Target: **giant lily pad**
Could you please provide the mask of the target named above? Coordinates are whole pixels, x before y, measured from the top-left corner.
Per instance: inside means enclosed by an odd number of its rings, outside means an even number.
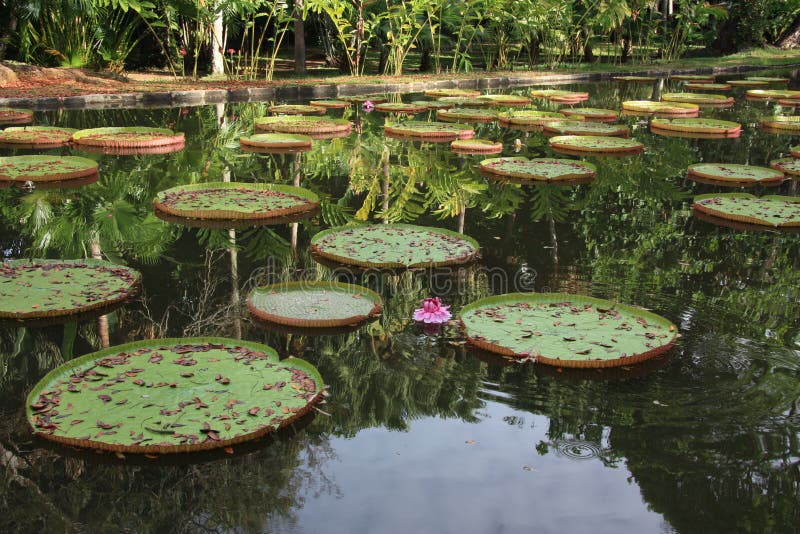
[[[683,86],[687,89],[697,91],[729,91],[733,88],[730,84],[724,83],[687,83]]]
[[[499,105],[508,106],[523,106],[531,103],[531,99],[527,97],[519,95],[501,94],[490,94],[486,95],[482,95],[477,98],[489,101]]]
[[[684,93],[664,93],[661,97],[662,101],[668,102],[689,103],[696,104],[700,106],[729,106],[733,104],[734,100],[732,97],[728,97],[724,95],[714,94]]]
[[[53,147],[65,145],[69,143],[72,136],[77,130],[72,128],[65,128],[50,126],[28,126],[24,127],[10,127],[0,132],[0,146],[9,146],[15,148],[31,148],[36,149]]]
[[[529,93],[534,97],[548,99],[554,102],[565,103],[578,103],[589,99],[589,93],[564,90],[550,89],[545,89],[543,90],[534,90]]]
[[[28,396],[27,417],[34,432],[43,438],[71,446],[131,453],[171,453],[188,452],[225,447],[260,437],[287,425],[307,412],[321,397],[324,385],[319,373],[310,363],[292,357],[282,361],[272,348],[257,343],[220,338],[192,338],[147,340],[113,347],[72,360],[50,372],[36,385]]]
[[[454,108],[457,104],[450,102],[445,102],[438,100],[416,100],[411,102],[414,106],[415,105],[422,107],[428,110],[450,109]]]
[[[760,185],[769,186],[780,185],[785,179],[783,172],[768,168],[749,165],[718,163],[699,163],[688,166],[688,177],[695,181],[717,185],[732,186],[736,187]]]
[[[794,146],[790,147],[790,154],[795,158],[800,158],[800,145],[796,145],[798,146]]]
[[[630,132],[629,127],[622,125],[612,125],[604,123],[585,121],[566,120],[564,121],[558,121],[548,122],[543,125],[543,129],[545,133],[561,135],[580,135],[609,136],[628,137]]]
[[[626,101],[622,103],[622,109],[627,112],[646,114],[652,114],[658,117],[681,116],[698,116],[700,107],[695,104],[683,103],[674,103],[658,102],[646,100],[640,101]]]
[[[244,150],[254,152],[277,153],[290,153],[305,152],[312,149],[312,137],[299,134],[269,133],[262,133],[240,138],[240,147]]]
[[[279,116],[261,117],[254,120],[255,131],[269,132],[303,134],[311,136],[313,138],[342,135],[346,135],[350,133],[352,126],[349,120],[318,117],[300,116]]]
[[[448,122],[454,122],[461,121],[473,123],[484,123],[493,122],[498,120],[498,112],[493,110],[461,108],[455,109],[447,109],[437,110],[436,116],[437,120]]]
[[[549,158],[542,158],[530,159],[523,157],[504,157],[483,160],[480,165],[481,172],[490,176],[513,179],[525,183],[537,182],[574,184],[591,182],[596,176],[597,168],[592,164],[573,160]]]
[[[72,320],[75,316],[99,309],[107,310],[123,303],[134,294],[140,283],[140,274],[132,269],[101,260],[57,260],[34,259],[30,260],[11,260],[0,263],[0,319],[25,322],[45,318],[54,322]]]
[[[96,162],[86,158],[71,156],[26,155],[0,158],[0,182],[20,184],[30,180],[39,186],[51,186],[74,185],[89,183],[97,180],[98,174],[98,166]]]
[[[349,107],[351,104],[347,101],[335,99],[330,99],[326,100],[311,100],[308,105],[320,107],[328,109],[340,109]]]
[[[795,176],[800,177],[800,159],[792,158],[784,158],[770,161],[770,167],[791,176]]]
[[[389,100],[385,97],[380,95],[358,95],[354,96],[340,96],[338,99],[354,104],[362,104],[369,101],[374,104],[378,104],[387,102]]]
[[[783,228],[800,227],[800,198],[796,197],[778,196],[769,195],[760,198],[746,193],[730,193],[726,194],[715,194],[699,195],[694,198],[693,210],[705,213],[718,218],[774,228]]]
[[[746,91],[746,95],[748,98],[760,100],[781,99],[800,99],[800,91],[792,90],[774,90],[752,89]]]
[[[800,116],[771,116],[769,117],[764,117],[759,120],[759,125],[767,130],[779,130],[789,132],[800,132]]]
[[[368,268],[381,268],[396,269],[445,266],[465,264],[478,258],[479,248],[478,242],[467,236],[443,229],[402,224],[382,224],[351,227],[338,227],[323,231],[315,235],[311,241],[311,250],[315,257],[338,263]]]
[[[327,328],[356,326],[378,317],[382,308],[382,301],[378,294],[361,286],[334,282],[313,282],[303,281],[277,284],[256,288],[248,298],[248,307],[251,313],[260,320],[290,327],[313,328]]]
[[[650,124],[651,131],[658,133],[663,130],[692,133],[703,133],[719,135],[727,137],[739,137],[741,133],[741,124],[734,122],[715,119],[697,118],[653,118]]]
[[[770,84],[788,84],[790,80],[789,78],[781,77],[752,76],[748,76],[750,77],[746,77],[746,80],[751,81],[764,82]]]
[[[616,76],[612,78],[614,81],[628,83],[652,83],[657,81],[659,79],[657,77],[649,76],[642,76],[628,75],[626,76]]]
[[[228,182],[214,182],[179,186],[158,193],[154,203],[157,215],[166,214],[172,222],[176,218],[188,225],[196,225],[202,221],[243,222],[249,226],[280,223],[303,219],[313,215],[318,210],[319,200],[315,194],[304,188],[274,184],[252,184]]]
[[[426,111],[429,109],[425,106],[413,103],[382,103],[375,106],[376,111],[387,113],[403,113],[414,114]]]
[[[451,123],[433,122],[409,121],[401,123],[387,123],[384,128],[385,134],[394,137],[443,142],[449,142],[458,139],[468,139],[473,137],[475,132],[472,128],[466,125]]]
[[[491,107],[497,104],[491,100],[481,99],[477,97],[449,96],[451,97],[441,97],[436,100],[439,102],[458,106],[481,107]]]
[[[751,88],[766,87],[770,83],[761,81],[745,79],[743,80],[729,80],[725,82],[725,83],[734,87],[742,87]]]
[[[268,108],[268,112],[277,115],[324,115],[326,112],[324,107],[308,105],[282,104],[284,105],[273,105]]]
[[[558,111],[571,119],[583,119],[588,121],[607,122],[615,122],[618,117],[618,112],[614,110],[599,108],[562,108]]]
[[[177,150],[183,147],[185,141],[183,133],[177,133],[169,129],[163,128],[135,127],[105,127],[80,130],[72,134],[72,141],[80,147],[87,147],[133,149],[163,147],[172,147]]]
[[[455,88],[453,89],[433,89],[424,91],[425,96],[436,98],[447,97],[477,97],[481,95],[480,90],[472,90]]]
[[[460,319],[469,341],[477,347],[506,356],[531,359],[540,363],[562,367],[613,367],[633,364],[662,354],[672,347],[678,337],[676,327],[664,318],[642,309],[606,300],[577,295],[554,293],[513,293],[485,298],[469,304],[462,309]]]
[[[32,121],[35,113],[29,109],[22,109],[0,108],[0,124],[26,124]]]
[[[498,154],[502,152],[503,148],[503,144],[500,142],[496,142],[485,139],[474,139],[460,140],[451,141],[451,151],[460,154]]]
[[[510,125],[519,126],[539,126],[555,120],[562,120],[568,118],[564,114],[556,112],[529,110],[521,110],[519,111],[509,111],[499,113],[498,118],[501,125],[506,126]]]
[[[552,149],[562,150],[568,153],[592,153],[626,155],[630,155],[639,153],[643,151],[644,145],[634,139],[630,139],[614,137],[592,136],[558,136],[550,138],[549,143]]]
[[[699,83],[715,83],[715,76],[711,75],[672,75],[669,79],[676,81],[692,82]]]

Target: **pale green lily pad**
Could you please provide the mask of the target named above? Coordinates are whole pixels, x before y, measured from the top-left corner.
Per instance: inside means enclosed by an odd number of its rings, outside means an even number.
[[[453,96],[451,97],[441,97],[437,99],[440,102],[447,104],[452,104],[457,106],[480,107],[490,107],[497,104],[489,100],[482,99],[475,97],[465,97]]]
[[[498,112],[493,110],[462,108],[437,110],[436,116],[437,120],[449,122],[461,121],[470,122],[476,122],[480,123],[491,122],[498,120]]]
[[[714,83],[715,79],[715,75],[705,75],[700,74],[696,75],[671,75],[669,79],[676,81],[680,81],[702,83]]]
[[[700,105],[731,105],[734,101],[732,97],[728,97],[724,95],[716,94],[682,93],[663,93],[660,100],[667,102],[690,103]]]
[[[324,115],[326,112],[324,108],[320,106],[289,104],[285,104],[281,105],[273,105],[268,108],[268,112],[277,115]]]
[[[666,319],[645,310],[611,301],[578,295],[554,293],[513,293],[485,298],[467,305],[462,309],[460,318],[469,341],[480,348],[507,356],[530,359],[540,363],[562,367],[609,367],[633,364],[662,354],[672,347],[678,337],[676,327]]]
[[[736,187],[760,184],[768,186],[780,185],[785,179],[783,172],[769,168],[750,165],[719,163],[699,163],[688,166],[688,175],[691,179],[702,182],[710,182],[716,184],[722,184]]]
[[[736,87],[743,87],[750,88],[765,87],[770,84],[767,82],[746,79],[742,80],[729,80],[725,82],[729,85]]]
[[[34,432],[43,438],[71,446],[131,453],[171,453],[188,452],[225,447],[257,438],[289,424],[307,412],[321,397],[324,386],[321,376],[311,364],[294,357],[281,361],[274,349],[257,343],[221,338],[204,337],[185,339],[157,339],[116,346],[72,360],[50,372],[35,386],[28,397],[27,418]]]
[[[617,120],[618,116],[618,112],[614,110],[601,108],[593,108],[588,107],[584,108],[560,108],[559,113],[566,115],[571,119],[576,118],[581,118],[587,120],[593,121],[612,122]]]
[[[548,122],[543,125],[543,131],[550,133],[555,133],[561,135],[583,135],[606,136],[618,136],[627,137],[631,131],[627,126],[585,121],[566,120],[564,121],[558,121]]]
[[[741,132],[741,124],[734,122],[715,119],[699,118],[653,118],[650,124],[652,129],[673,130],[671,131],[704,133],[719,134],[730,136],[736,135],[737,137]]]
[[[72,136],[77,130],[73,128],[66,128],[50,126],[26,126],[24,127],[10,127],[0,132],[0,144],[11,145],[18,145],[33,148],[42,148],[65,145],[69,143]]]
[[[384,127],[384,132],[389,135],[405,138],[419,139],[449,142],[458,139],[468,139],[474,137],[474,131],[470,126],[453,123],[412,121],[400,123],[387,123]]]
[[[292,115],[294,116],[278,116],[262,117],[255,119],[254,126],[256,131],[287,133],[293,133],[310,135],[339,134],[346,134],[351,131],[352,125],[349,120],[341,119],[336,119],[325,117],[316,117]]]
[[[465,264],[477,258],[479,249],[478,242],[467,236],[443,229],[403,224],[381,224],[360,226],[331,228],[315,235],[311,241],[311,250],[315,256],[334,262],[369,268],[409,268],[434,267]]]
[[[531,99],[527,97],[518,95],[490,94],[482,95],[477,98],[490,101],[499,105],[512,106],[519,106],[531,104]]]
[[[646,100],[639,101],[625,101],[621,104],[624,111],[660,115],[695,115],[699,112],[699,108],[696,104],[684,103],[674,103],[658,102]]]
[[[792,176],[796,176],[800,177],[800,159],[792,158],[784,158],[770,161],[770,166],[771,168]]]
[[[636,153],[640,152],[644,149],[644,145],[634,139],[629,139],[616,137],[590,136],[573,136],[558,136],[550,138],[549,143],[551,147],[566,149],[578,152],[609,153]]]
[[[25,124],[33,121],[34,114],[33,110],[27,109],[0,108],[0,124]]]
[[[752,89],[746,91],[746,96],[755,99],[800,99],[800,91],[794,90],[774,90]]]
[[[423,100],[417,100],[410,102],[414,105],[420,106],[425,108],[429,110],[450,109],[456,106],[456,103],[447,102],[443,102],[439,100],[431,100],[427,101]]]
[[[686,83],[684,86],[686,89],[704,91],[729,91],[733,88],[730,84],[724,83]]]
[[[760,126],[770,129],[782,130],[794,132],[800,132],[800,116],[770,116],[761,118],[759,121]]]
[[[357,96],[340,96],[339,99],[350,103],[357,104],[362,104],[365,102],[370,102],[373,104],[385,103],[389,100],[385,97],[380,95],[359,95]]]
[[[376,111],[388,113],[407,113],[414,114],[426,111],[429,108],[413,103],[382,103],[375,106]]]
[[[149,148],[173,145],[182,145],[185,141],[183,133],[177,133],[170,129],[162,128],[138,127],[104,127],[80,130],[72,134],[72,141],[79,146],[83,145],[91,147],[124,148]]]
[[[788,84],[790,80],[784,77],[777,77],[755,76],[746,77],[746,80],[751,81],[763,82],[771,84]]]
[[[466,97],[468,98],[481,96],[481,92],[478,90],[461,89],[456,88],[452,89],[433,89],[424,91],[425,96],[438,98],[447,97]]]
[[[311,150],[313,141],[310,136],[299,134],[271,133],[261,133],[248,136],[244,136],[240,138],[240,146],[246,150],[263,151],[275,150],[283,152],[299,152]]]
[[[730,193],[726,194],[717,194],[699,195],[694,198],[693,209],[718,218],[734,221],[777,228],[800,226],[800,198],[783,196],[765,196],[760,198],[746,193]]]
[[[315,106],[324,108],[337,109],[348,108],[351,104],[347,101],[335,99],[329,99],[325,100],[311,100],[308,105]]]
[[[508,111],[499,113],[498,118],[501,124],[506,125],[535,126],[556,120],[567,119],[567,116],[561,113],[555,112],[531,110],[521,110],[519,111]]]
[[[621,82],[646,83],[652,83],[657,81],[658,79],[657,77],[649,76],[641,76],[630,75],[626,76],[616,76],[612,78],[614,81]]]
[[[71,156],[24,155],[20,156],[4,157],[0,158],[0,181],[17,182],[31,181],[35,183],[68,181],[97,175],[99,165],[94,161],[87,158]]]
[[[540,158],[530,159],[523,157],[503,157],[483,160],[480,165],[480,170],[484,173],[495,176],[512,178],[529,182],[564,183],[581,183],[593,180],[598,172],[595,165],[574,160],[550,158]]]

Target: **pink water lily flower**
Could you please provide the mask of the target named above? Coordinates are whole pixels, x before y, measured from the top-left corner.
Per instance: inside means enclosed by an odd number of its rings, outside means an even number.
[[[423,307],[415,310],[413,317],[414,320],[426,323],[435,323],[439,324],[447,322],[452,316],[448,306],[443,306],[440,299],[437,297],[432,298],[426,298],[423,303]]]
[[[369,113],[369,112],[373,111],[375,106],[373,102],[369,100],[367,100],[362,103],[362,108],[365,112]]]

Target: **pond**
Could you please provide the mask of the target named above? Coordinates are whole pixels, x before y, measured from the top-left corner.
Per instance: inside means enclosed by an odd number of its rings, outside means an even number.
[[[167,127],[186,134],[186,148],[173,154],[124,156],[90,155],[101,165],[99,182],[74,189],[25,191],[15,188],[0,190],[0,257],[86,258],[88,241],[98,241],[106,258],[136,268],[144,275],[140,297],[104,318],[57,326],[0,329],[0,442],[4,450],[3,531],[82,528],[87,531],[398,532],[516,532],[793,531],[800,519],[800,237],[796,234],[728,229],[691,216],[692,196],[724,190],[685,179],[690,163],[717,162],[762,165],[787,153],[798,137],[765,132],[756,124],[774,105],[745,99],[737,87],[733,108],[704,108],[700,116],[741,122],[739,138],[697,139],[651,134],[646,117],[620,117],[646,149],[639,155],[615,158],[574,157],[597,164],[597,179],[590,184],[536,187],[490,180],[477,171],[481,156],[452,154],[447,143],[424,143],[385,138],[383,112],[331,108],[326,114],[355,122],[350,136],[314,142],[312,151],[297,155],[248,154],[239,150],[238,137],[252,133],[253,119],[266,114],[266,104],[233,104],[191,108],[36,112],[36,123],[78,128],[127,125]],[[317,366],[331,394],[317,412],[274,438],[207,458],[119,458],[46,446],[29,435],[24,398],[39,378],[64,361],[112,345],[145,338],[213,335],[265,342],[284,356],[299,356]],[[643,364],[607,370],[572,370],[475,354],[454,323],[435,331],[416,324],[411,315],[425,297],[437,295],[455,312],[480,297],[511,291],[579,293],[639,305],[676,323],[682,336],[673,351]],[[312,235],[353,218],[410,223],[463,231],[481,244],[482,261],[455,274],[439,271],[339,278],[366,284],[384,298],[382,318],[353,333],[313,337],[264,330],[248,320],[244,300],[252,288],[273,281],[332,278],[332,271],[316,263],[306,252]],[[236,230],[194,229],[156,219],[152,202],[158,192],[178,185],[222,180],[303,185],[321,197],[320,215],[302,222]],[[672,81],[660,84],[586,83],[558,87],[591,93],[591,107],[620,109],[621,103],[681,89]],[[503,156],[557,157],[544,133],[503,128],[492,122],[475,125],[477,137],[503,141]],[[798,194],[790,180],[775,188],[757,187],[756,194]],[[88,155],[76,149],[54,149],[44,153]],[[535,99],[539,108],[554,111],[560,106]],[[403,94],[405,103],[425,97]],[[505,92],[526,95],[530,87]]]

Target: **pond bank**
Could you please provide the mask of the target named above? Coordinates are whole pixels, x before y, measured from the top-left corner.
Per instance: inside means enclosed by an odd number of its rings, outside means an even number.
[[[68,86],[70,92],[86,93],[64,96],[43,96],[37,93],[53,93],[53,86],[47,86],[49,90],[38,91],[44,86],[28,83],[18,88],[10,87],[2,91],[6,94],[20,93],[27,96],[0,97],[0,106],[30,108],[39,110],[64,108],[75,109],[97,109],[190,106],[235,102],[251,102],[277,100],[303,100],[378,93],[406,93],[445,88],[488,89],[547,84],[606,81],[616,76],[632,75],[667,76],[677,74],[733,74],[767,69],[800,67],[800,52],[796,62],[753,65],[740,64],[711,67],[676,68],[674,64],[645,69],[618,70],[614,69],[601,72],[520,71],[461,75],[428,75],[395,77],[378,76],[346,79],[346,83],[334,83],[323,80],[280,80],[271,82],[203,81],[187,83],[182,79],[176,82],[150,81],[126,82],[97,78],[109,82],[98,89],[91,86],[92,76],[80,74],[76,77],[81,83]],[[208,87],[201,89],[183,89],[199,85]],[[46,71],[69,70],[65,69],[41,69]]]

